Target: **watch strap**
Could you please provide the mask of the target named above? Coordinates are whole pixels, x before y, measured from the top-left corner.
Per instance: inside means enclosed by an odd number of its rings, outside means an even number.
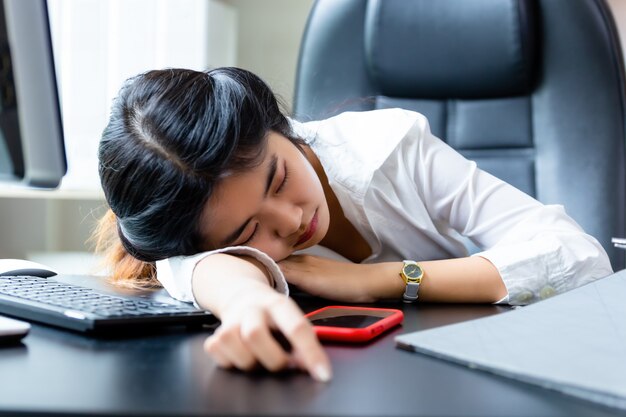
[[[405,291],[403,295],[403,300],[406,302],[413,302],[417,300],[418,298],[418,292],[420,284],[419,283],[409,282],[406,286]]]

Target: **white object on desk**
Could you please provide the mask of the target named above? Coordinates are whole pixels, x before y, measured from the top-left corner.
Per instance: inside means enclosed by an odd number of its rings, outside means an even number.
[[[59,274],[52,269],[42,264],[33,261],[18,259],[0,259],[0,276],[5,275],[5,276],[24,275],[37,276],[45,278]]]
[[[422,353],[562,392],[613,407],[626,409],[626,291],[626,269],[617,273],[552,298],[515,310],[494,316],[402,335],[395,338],[398,347]]]
[[[13,343],[22,339],[29,331],[31,327],[29,323],[22,321],[10,318],[4,316],[0,316],[0,345],[9,342]]]

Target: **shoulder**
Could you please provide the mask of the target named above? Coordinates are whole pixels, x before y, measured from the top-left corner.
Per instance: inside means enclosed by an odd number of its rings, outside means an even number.
[[[402,109],[385,109],[362,112],[347,112],[321,121],[293,124],[295,132],[306,141],[319,158],[329,178],[355,189],[365,187],[374,173],[406,138],[411,138],[410,142],[419,142],[423,132],[427,129],[428,123],[425,117],[419,113]]]
[[[417,120],[425,117],[421,114],[417,112],[399,108],[384,109],[356,112],[345,112],[330,118],[323,121],[325,125],[350,126],[356,123],[369,125],[370,127],[375,126],[391,128],[399,123],[403,125],[406,124],[412,124]]]
[[[409,136],[419,140],[423,132],[428,130],[428,121],[422,114],[408,110],[396,108],[358,112],[346,112],[325,120],[303,123],[292,121],[292,125],[297,135],[301,137],[317,151],[325,148],[333,152],[345,151],[353,155],[358,159],[378,165],[390,154],[405,137]]]
[[[386,109],[358,112],[346,112],[324,120],[303,123],[291,121],[295,131],[307,141],[312,141],[318,139],[328,140],[332,139],[344,141],[359,138],[359,141],[377,141],[397,137],[402,137],[414,124],[427,125],[427,119],[421,114],[413,111],[397,108]]]

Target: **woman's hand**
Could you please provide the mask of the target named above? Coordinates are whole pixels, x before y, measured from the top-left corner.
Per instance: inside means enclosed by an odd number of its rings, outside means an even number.
[[[312,377],[320,381],[328,381],[331,377],[331,368],[329,360],[318,340],[310,323],[305,317],[294,301],[263,284],[251,283],[254,287],[232,299],[222,313],[222,325],[205,341],[204,348],[220,366],[226,368],[235,368],[246,371],[253,369],[259,364],[271,372],[295,367],[308,371]],[[291,352],[285,351],[271,332],[277,330],[283,334],[291,346]]]
[[[278,263],[288,282],[308,293],[315,296],[346,302],[358,302],[362,303],[373,302],[379,299],[401,297],[404,286],[404,283],[398,274],[402,263],[362,264],[358,264],[310,255],[293,255]]]

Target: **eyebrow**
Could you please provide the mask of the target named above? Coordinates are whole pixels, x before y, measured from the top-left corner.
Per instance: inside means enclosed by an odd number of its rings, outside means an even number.
[[[266,179],[266,183],[264,193],[264,197],[268,196],[273,179],[276,174],[278,162],[278,157],[274,154],[273,154],[270,161],[269,168]],[[250,216],[243,224],[230,234],[221,242],[221,246],[226,246],[230,244],[238,238],[245,229],[248,224],[252,219]]]

